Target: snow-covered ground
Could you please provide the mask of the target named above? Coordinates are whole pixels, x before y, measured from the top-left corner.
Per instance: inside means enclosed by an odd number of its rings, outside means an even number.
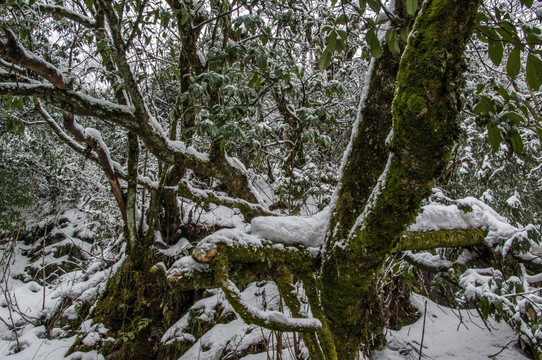
[[[92,249],[78,238],[82,232],[70,224],[77,224],[77,214],[68,214],[69,226],[50,231],[62,231],[67,239],[39,249],[45,255],[34,264],[23,253],[41,244],[25,245],[20,242],[13,249],[8,242],[0,247],[1,262],[0,277],[0,359],[13,360],[39,359],[58,360],[62,359],[75,340],[75,336],[68,337],[63,329],[57,328],[50,331],[50,338],[46,338],[44,326],[37,325],[41,319],[50,317],[63,297],[70,297],[73,301],[91,299],[102,289],[114,268],[105,265],[104,257],[119,260],[114,256],[101,253],[101,259],[92,254]],[[492,359],[505,360],[528,359],[515,345],[518,336],[506,323],[484,322],[476,311],[456,310],[441,306],[418,295],[412,295],[412,302],[423,316],[413,324],[387,334],[388,346],[374,355],[377,360],[419,359],[421,353],[423,359]],[[190,350],[182,356],[181,360],[202,359],[219,359],[223,350],[241,350],[258,342],[260,338],[272,338],[271,332],[244,323],[238,318],[226,324],[218,324],[196,341],[188,331],[188,317],[193,315],[187,314],[165,333],[162,342],[190,339],[194,344]],[[286,217],[258,219],[252,223],[251,234],[246,234],[247,227],[239,226],[235,229],[222,230],[208,237],[208,242],[226,233],[236,234],[244,238],[259,239],[258,235],[269,237],[269,233],[280,228],[281,240],[287,243],[302,229],[312,229],[301,243],[312,244],[322,237],[321,223],[326,223],[319,218],[320,214],[312,218]],[[25,269],[32,266],[39,270],[38,262],[54,262],[65,257],[57,258],[53,257],[54,248],[67,242],[83,248],[90,266],[59,275],[52,286],[45,288],[29,277]],[[256,307],[262,307],[262,299],[267,311],[279,311],[278,293],[272,283],[247,286],[242,297]],[[212,322],[216,311],[233,312],[220,290],[212,290],[209,297],[199,300],[192,308],[201,310],[199,317],[208,317]],[[210,222],[225,221],[236,225],[240,223],[235,214],[215,211]],[[268,352],[243,356],[243,360],[263,360],[276,359],[276,347]],[[100,329],[84,320],[81,330],[89,337],[99,337]],[[101,355],[94,352],[73,354],[68,358],[81,360],[104,359]],[[164,252],[179,252],[188,245],[185,240]],[[294,360],[293,351],[284,347],[281,359]],[[68,319],[78,316],[72,305],[63,312]],[[472,217],[478,213],[474,212],[467,214],[459,213],[463,218]],[[18,330],[17,338],[11,328],[15,326]],[[289,338],[285,338],[284,345],[291,344]],[[478,205],[473,203],[472,207],[476,210]]]
[[[388,343],[387,348],[377,353],[376,360],[418,359],[422,339],[422,359],[437,359],[441,360],[452,359],[490,359],[492,355],[498,354],[492,359],[505,360],[529,359],[515,345],[517,337],[513,330],[504,322],[498,323],[494,321],[484,322],[475,310],[456,310],[441,306],[427,299],[427,310],[425,314],[425,332],[423,316],[413,324],[396,331],[392,331],[387,335]],[[412,303],[423,315],[426,299],[414,294],[411,298]]]
[[[487,359],[496,354],[492,359],[505,360],[529,359],[514,345],[517,337],[513,330],[504,322],[498,323],[491,321],[485,324],[475,311],[464,310],[460,311],[441,306],[427,299],[427,309],[425,317],[425,332],[423,316],[417,322],[398,331],[390,331],[387,336],[389,345],[383,350],[376,353],[375,359],[380,360],[419,359],[420,344],[423,337],[422,359]],[[0,358],[7,360],[27,360],[31,359],[56,360],[64,359],[64,355],[75,340],[75,337],[50,339],[43,338],[45,327],[28,324],[20,331],[19,342],[24,349],[17,353],[12,353],[17,344],[12,332],[8,331],[5,324],[0,324]],[[12,292],[17,296],[22,311],[29,314],[35,314],[41,312],[42,302],[41,287],[35,283],[13,282]],[[238,336],[238,331],[230,331],[248,327],[239,320],[235,320],[228,324],[219,325],[203,337],[208,341],[213,341],[207,337],[213,334],[219,339],[229,335]],[[94,359],[103,359],[103,357],[95,352],[73,354],[69,359],[89,360]],[[274,360],[273,351],[250,355],[241,358],[245,360],[268,360],[270,355]],[[412,295],[412,302],[423,314],[426,299],[417,295]],[[0,306],[0,315],[4,320],[9,319],[8,307]],[[294,360],[287,348],[283,350],[282,360]],[[45,301],[53,301],[48,296]]]

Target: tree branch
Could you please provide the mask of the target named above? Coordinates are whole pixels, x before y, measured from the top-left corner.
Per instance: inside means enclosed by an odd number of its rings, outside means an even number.
[[[245,221],[249,222],[253,218],[259,216],[274,216],[279,215],[258,204],[256,204],[240,199],[219,195],[212,191],[206,190],[195,189],[187,181],[181,181],[178,185],[176,189],[177,194],[188,199],[198,202],[205,203],[211,203],[239,209],[245,217]]]
[[[131,69],[126,58],[126,49],[127,45],[125,41],[123,40],[119,20],[113,7],[111,2],[102,0],[98,0],[103,10],[108,21],[114,45],[115,63],[124,82],[124,88],[130,96],[132,103],[136,110],[136,116],[145,122],[149,121],[151,117],[145,105],[144,99],[135,80]]]
[[[483,243],[488,231],[483,229],[475,228],[477,229],[444,229],[436,231],[422,232],[412,232],[406,231],[401,236],[395,251],[418,250],[422,250],[433,249],[441,247],[460,247],[478,245]]]
[[[101,166],[111,186],[112,191],[114,195],[122,215],[126,223],[127,216],[126,213],[126,196],[120,184],[118,176],[115,170],[115,167],[106,144],[102,139],[101,135],[97,130],[89,128],[85,129],[75,121],[74,115],[65,111],[63,114],[64,120],[64,127],[73,134],[78,141],[85,143],[96,152]]]
[[[25,96],[35,96],[46,99],[53,104],[80,116],[90,116],[95,117],[113,122],[127,128],[134,128],[138,125],[135,121],[134,111],[132,107],[120,105],[107,101],[99,99],[70,90],[63,89],[50,85],[41,83],[37,84],[13,83],[5,82],[7,83],[0,83],[0,95]]]
[[[311,332],[320,331],[322,327],[321,323],[318,319],[298,318],[287,318],[282,313],[274,311],[262,311],[254,307],[243,300],[241,293],[235,284],[229,279],[229,275],[227,267],[228,263],[226,258],[221,258],[215,264],[215,275],[219,280],[222,289],[227,300],[246,323],[253,324],[275,331],[298,332]]]
[[[88,28],[94,28],[96,25],[96,21],[93,19],[80,14],[76,12],[61,6],[41,3],[36,3],[33,5],[41,11],[53,15],[57,15],[66,18],[75,22]]]
[[[258,309],[243,301],[241,294],[233,282],[226,278],[222,282],[221,287],[227,300],[246,323],[253,324],[275,331],[290,332],[313,332],[321,330],[322,325],[319,320],[312,318],[287,318],[282,313],[274,311],[265,312]]]
[[[58,88],[67,89],[70,87],[71,82],[63,76],[62,72],[53,65],[23,47],[18,40],[15,35],[8,26],[4,24],[3,28],[8,40],[7,45],[0,41],[0,55],[12,62],[35,72],[46,79]]]

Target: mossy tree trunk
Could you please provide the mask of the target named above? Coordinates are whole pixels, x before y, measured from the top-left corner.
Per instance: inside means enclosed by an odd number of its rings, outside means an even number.
[[[393,67],[377,61],[372,70],[371,87],[367,101],[367,108],[376,108],[372,101],[382,104],[381,114],[389,114],[389,94],[395,92],[393,103],[393,138],[390,143],[389,156],[384,140],[386,131],[377,127],[381,124],[378,116],[363,118],[353,142],[352,150],[344,167],[337,202],[333,211],[327,236],[320,280],[322,306],[334,340],[339,359],[354,359],[361,345],[379,344],[383,325],[379,310],[374,305],[379,303],[375,288],[375,280],[385,261],[397,245],[400,235],[418,214],[423,199],[430,195],[431,188],[446,164],[458,130],[456,118],[460,108],[459,93],[462,83],[461,76],[464,69],[463,53],[473,30],[474,20],[479,4],[478,0],[430,0],[425,2],[416,22],[401,60],[396,82],[392,89],[388,89],[394,75],[383,72]],[[378,84],[387,74],[388,80]]]

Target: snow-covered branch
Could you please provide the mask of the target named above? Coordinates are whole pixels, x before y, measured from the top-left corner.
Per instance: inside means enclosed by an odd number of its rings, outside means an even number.
[[[268,329],[277,331],[296,332],[313,332],[321,330],[322,325],[319,320],[312,318],[287,318],[282,313],[275,311],[261,311],[243,300],[240,292],[233,282],[227,278],[222,281],[221,287],[228,301],[245,322],[251,324],[255,324]]]
[[[187,289],[197,283],[213,284],[220,287],[220,283],[212,279],[212,269],[208,264],[213,264],[219,259],[226,258],[229,263],[244,264],[259,264],[259,266],[248,269],[239,271],[238,278],[244,278],[243,282],[250,282],[265,275],[274,274],[273,269],[277,266],[285,265],[295,274],[302,274],[313,273],[317,267],[317,261],[313,253],[303,246],[286,246],[265,240],[258,236],[246,233],[241,229],[222,229],[208,236],[199,242],[192,252],[192,257],[184,257],[175,262],[167,272],[168,281],[171,287]]]
[[[483,243],[487,235],[488,231],[480,228],[473,228],[469,229],[442,229],[437,231],[419,232],[414,232],[408,231],[403,233],[395,251],[416,250],[422,250],[433,249],[441,247],[460,247],[478,245]]]
[[[34,6],[38,8],[40,11],[54,15],[60,16],[66,18],[75,22],[88,28],[95,28],[96,24],[95,20],[59,5],[54,5],[42,3],[35,3]]]
[[[244,200],[221,195],[209,190],[201,190],[195,188],[185,181],[181,181],[176,189],[177,194],[181,196],[197,202],[206,203],[213,203],[218,205],[222,205],[239,209],[247,221],[257,216],[274,216],[279,215],[258,204],[254,204]]]
[[[80,116],[90,116],[112,121],[124,127],[135,127],[135,121],[134,111],[132,107],[115,104],[111,102],[99,99],[70,90],[63,89],[47,84],[30,84],[10,82],[0,83],[0,95],[25,96],[36,96],[45,99],[51,103]]]
[[[36,100],[35,104],[35,108],[45,121],[52,129],[59,138],[71,148],[80,154],[87,156],[95,162],[99,164],[99,159],[94,153],[86,151],[85,147],[81,145],[72,139],[69,135],[65,133],[57,123],[51,116],[43,107],[40,101]]]
[[[0,41],[0,55],[10,61],[23,67],[33,71],[46,79],[58,88],[67,89],[70,87],[71,81],[64,76],[61,71],[52,64],[42,58],[27,50],[22,46],[13,32],[6,24],[3,28],[7,38],[7,43],[5,44]]]

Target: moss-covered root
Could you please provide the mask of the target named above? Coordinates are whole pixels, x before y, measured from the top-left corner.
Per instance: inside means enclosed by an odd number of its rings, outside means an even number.
[[[329,231],[321,274],[321,291],[322,305],[329,323],[340,359],[355,359],[360,344],[370,345],[368,339],[379,338],[382,325],[380,319],[372,320],[381,311],[373,308],[373,304],[380,304],[373,285],[385,261],[393,251],[402,232],[415,220],[423,199],[430,195],[432,187],[447,163],[458,131],[457,117],[460,107],[460,92],[464,67],[463,53],[474,28],[474,21],[480,0],[429,0],[424,2],[423,9],[417,19],[400,63],[393,106],[394,135],[387,167],[371,199],[357,219],[355,226],[339,231],[342,224],[337,224]],[[334,234],[347,234],[340,238]]]

